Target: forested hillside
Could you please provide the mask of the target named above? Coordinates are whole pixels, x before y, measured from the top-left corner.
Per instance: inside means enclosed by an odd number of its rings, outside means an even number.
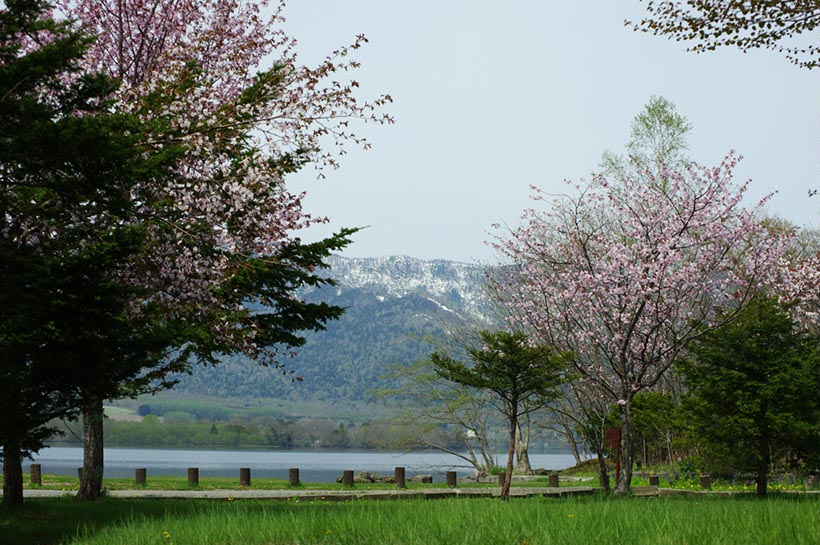
[[[350,259],[334,256],[328,274],[337,281],[338,285],[301,294],[311,301],[324,301],[348,309],[342,318],[329,324],[327,331],[308,335],[308,342],[295,357],[284,362],[289,373],[262,367],[242,356],[231,356],[215,367],[195,366],[192,376],[182,376],[176,390],[181,392],[230,397],[272,397],[299,400],[342,400],[361,401],[369,399],[371,390],[383,385],[383,376],[390,365],[411,363],[428,355],[432,349],[429,341],[443,338],[455,324],[467,321],[486,321],[486,309],[482,306],[481,267],[441,260],[426,261],[405,257]]]

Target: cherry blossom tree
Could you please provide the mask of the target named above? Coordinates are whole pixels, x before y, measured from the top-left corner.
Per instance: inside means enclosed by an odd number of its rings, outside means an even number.
[[[114,97],[116,109],[161,123],[147,143],[159,150],[171,145],[182,149],[174,175],[141,185],[134,193],[135,213],[131,219],[146,230],[149,250],[138,256],[118,280],[139,287],[147,296],[135,299],[131,309],[137,316],[147,302],[162,305],[169,317],[188,325],[174,346],[214,363],[213,354],[241,351],[265,365],[280,365],[283,357],[302,344],[301,330],[322,328],[325,321],[339,316],[341,309],[324,305],[308,305],[292,295],[300,285],[325,282],[312,273],[327,255],[349,243],[350,229],[314,245],[304,245],[296,234],[308,226],[327,219],[313,217],[302,209],[302,195],[287,190],[285,176],[310,162],[323,172],[337,167],[349,144],[370,147],[368,142],[349,129],[356,120],[390,124],[393,118],[380,112],[391,99],[388,94],[365,102],[354,95],[359,83],[350,77],[359,64],[351,55],[368,40],[359,35],[352,44],[334,51],[315,68],[298,64],[294,41],[282,29],[284,2],[275,5],[247,0],[58,0],[56,11],[98,37],[85,59],[87,70],[104,72],[123,82]],[[101,394],[90,393],[86,420],[94,421],[96,451],[92,464],[101,467]],[[81,495],[92,498],[100,493],[100,469],[83,473],[95,482],[81,487]]]
[[[179,165],[179,179],[170,184],[161,179],[142,196],[142,220],[154,220],[157,235],[151,257],[152,276],[140,274],[136,282],[152,281],[166,302],[184,305],[194,302],[202,311],[215,302],[215,286],[230,273],[232,255],[273,256],[293,239],[294,233],[324,218],[313,218],[301,209],[302,195],[289,193],[283,177],[308,161],[332,169],[348,143],[369,144],[348,129],[353,119],[390,123],[391,117],[377,113],[391,98],[383,95],[371,102],[358,101],[353,92],[359,84],[354,80],[338,81],[360,65],[349,55],[367,41],[360,35],[351,46],[338,49],[316,68],[299,65],[294,49],[296,43],[281,30],[283,2],[272,8],[267,2],[198,0],[61,0],[59,7],[69,17],[77,18],[86,30],[98,36],[87,57],[89,67],[122,79],[119,108],[167,121],[162,134],[156,134],[154,144],[160,148],[170,142],[184,144],[187,150]]]
[[[544,342],[575,355],[572,369],[621,409],[623,463],[616,493],[629,493],[633,459],[632,402],[636,394],[656,384],[692,340],[732,319],[768,281],[784,251],[787,236],[769,231],[758,216],[766,199],[748,209],[741,204],[749,182],[738,186],[732,182],[732,172],[739,159],[732,153],[717,167],[709,168],[693,164],[683,170],[647,169],[638,164],[631,175],[611,182],[605,173],[575,187],[572,195],[555,196],[545,211],[526,210],[520,227],[500,233],[492,244],[509,266],[506,275],[495,279],[501,300],[512,307],[512,319],[535,332]],[[549,197],[536,189],[536,201]]]

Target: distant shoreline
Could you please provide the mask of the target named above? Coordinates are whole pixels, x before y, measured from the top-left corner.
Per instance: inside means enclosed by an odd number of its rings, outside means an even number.
[[[162,444],[138,445],[106,442],[104,448],[111,448],[141,450],[199,450],[203,451],[214,450],[241,451],[307,452],[362,452],[385,453],[416,452],[439,452],[434,449],[423,449],[406,451],[386,448],[365,448],[355,447],[345,448],[334,446],[327,446],[283,448],[266,445],[249,446],[217,445],[170,445]],[[528,454],[549,455],[572,455],[571,450],[558,448],[552,449],[538,449],[530,448]],[[59,441],[46,444],[44,448],[82,448],[82,443],[78,441]],[[498,451],[497,456],[506,456],[506,451]]]

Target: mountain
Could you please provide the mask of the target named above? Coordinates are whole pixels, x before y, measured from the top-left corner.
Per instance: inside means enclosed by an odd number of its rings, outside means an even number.
[[[488,323],[482,287],[483,268],[477,265],[441,260],[428,261],[402,256],[379,258],[348,258],[332,256],[326,276],[335,279],[337,285],[302,291],[299,295],[312,302],[322,301],[347,308],[345,314],[338,320],[328,324],[327,331],[308,334],[306,344],[295,357],[284,362],[287,375],[280,370],[262,367],[242,356],[227,357],[216,367],[196,366],[191,376],[183,376],[175,389],[180,392],[228,397],[272,397],[296,400],[361,401],[368,400],[372,389],[386,386],[383,376],[392,364],[407,365],[430,354],[434,350],[427,339],[443,338],[455,323]],[[303,379],[295,382],[294,375]]]

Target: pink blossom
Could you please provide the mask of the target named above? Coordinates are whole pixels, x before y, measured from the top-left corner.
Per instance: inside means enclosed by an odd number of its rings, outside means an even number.
[[[367,148],[371,145],[352,130],[357,122],[391,123],[393,119],[382,110],[392,99],[386,94],[366,102],[355,96],[359,83],[349,77],[359,65],[353,54],[368,41],[357,35],[350,44],[333,51],[317,66],[300,65],[294,49],[295,40],[283,31],[282,2],[272,6],[265,0],[56,0],[56,10],[97,37],[84,61],[86,70],[101,71],[122,80],[114,107],[149,120],[161,120],[164,128],[147,143],[156,150],[182,145],[186,152],[176,171],[153,185],[140,186],[133,197],[138,209],[135,219],[148,227],[152,253],[122,272],[123,280],[149,288],[172,315],[183,310],[204,316],[215,310],[246,314],[245,308],[224,309],[216,296],[219,286],[233,275],[242,256],[265,257],[275,262],[283,247],[295,240],[298,231],[327,219],[310,215],[301,208],[304,195],[288,191],[282,167],[291,158],[312,163],[319,169],[339,167],[339,159],[351,144]],[[214,329],[226,340],[236,332],[227,323]]]

